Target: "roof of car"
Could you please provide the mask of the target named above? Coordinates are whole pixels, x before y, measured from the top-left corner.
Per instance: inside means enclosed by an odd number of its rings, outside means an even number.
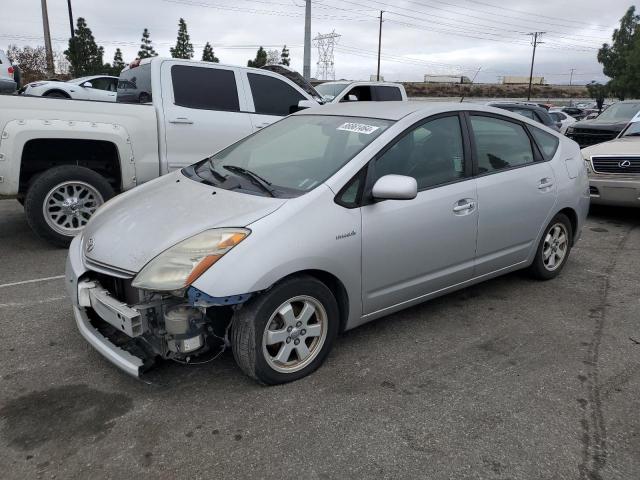
[[[424,113],[428,113],[432,111],[435,113],[450,110],[455,111],[463,109],[468,110],[495,112],[496,110],[492,108],[477,104],[453,102],[409,101],[368,102],[364,101],[362,102],[351,102],[332,104],[327,104],[317,108],[311,108],[299,111],[294,115],[308,115],[319,114],[324,115],[347,116],[373,118],[396,121],[408,115],[419,111]]]

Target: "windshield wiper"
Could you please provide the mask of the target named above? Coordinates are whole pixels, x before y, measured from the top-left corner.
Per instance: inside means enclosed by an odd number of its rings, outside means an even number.
[[[251,171],[239,166],[231,165],[223,165],[222,168],[238,174],[242,175],[251,180],[251,182],[260,187],[264,191],[268,193],[271,197],[275,197],[274,189],[271,187],[272,183],[263,178],[259,175]]]
[[[226,181],[228,177],[215,170],[213,163],[210,161],[208,166],[209,168],[210,173],[215,177],[221,182],[225,182]]]

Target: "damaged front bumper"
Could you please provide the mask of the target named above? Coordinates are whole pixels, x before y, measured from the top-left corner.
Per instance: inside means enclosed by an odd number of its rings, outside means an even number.
[[[87,266],[82,254],[81,237],[76,237],[70,245],[65,271],[66,287],[73,304],[74,317],[79,331],[88,343],[113,364],[130,375],[138,377],[152,365],[156,357],[174,359],[185,363],[190,358],[210,351],[215,343],[224,348],[226,332],[234,306],[246,301],[252,295],[246,294],[222,298],[212,297],[191,287],[183,298],[130,288],[131,279],[113,272],[109,276],[91,263]],[[116,285],[129,285],[125,289],[113,287]]]

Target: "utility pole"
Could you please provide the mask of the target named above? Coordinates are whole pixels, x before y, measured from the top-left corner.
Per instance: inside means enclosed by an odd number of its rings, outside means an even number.
[[[70,27],[71,38],[74,38],[75,34],[74,33],[74,26],[72,8],[71,4],[71,0],[67,0],[68,6],[68,11]]]
[[[52,49],[47,8],[46,0],[41,0],[42,15],[43,23],[44,37],[46,53],[47,72],[50,77],[53,77],[55,73],[54,70],[53,54]]]
[[[380,81],[380,74],[381,52],[381,45],[382,23],[383,15],[384,11],[382,10],[380,11],[379,24],[379,42],[378,47],[377,68],[377,81]]]
[[[570,71],[570,75],[569,86],[572,86],[572,80],[575,69],[576,68],[571,68]],[[573,92],[571,88],[571,95],[570,102],[570,106],[573,106]]]
[[[534,65],[536,48],[539,43],[544,43],[538,41],[539,36],[543,36],[542,35],[547,32],[533,32],[528,34],[532,36],[533,52],[530,73],[528,91],[528,95],[527,100],[530,100],[531,96],[533,71]]]
[[[303,69],[303,76],[306,81],[309,81],[311,77],[311,0],[306,0],[305,11],[305,27],[304,46]]]

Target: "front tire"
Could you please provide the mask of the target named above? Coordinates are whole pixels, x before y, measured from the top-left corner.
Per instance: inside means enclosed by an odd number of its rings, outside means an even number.
[[[295,381],[313,372],[323,363],[330,350],[337,335],[339,322],[339,311],[335,297],[326,285],[313,277],[305,275],[288,279],[248,302],[234,316],[232,328],[231,342],[235,360],[245,374],[265,384],[272,385]]]
[[[98,173],[87,168],[71,165],[65,165],[52,168],[39,175],[30,185],[25,198],[24,206],[28,224],[37,235],[56,246],[67,247],[75,235],[79,233],[99,206],[116,194],[108,181]]]
[[[533,262],[529,270],[530,274],[535,278],[539,280],[549,280],[558,276],[564,267],[568,259],[573,242],[573,231],[571,223],[566,215],[559,213],[554,217],[546,228],[539,245]]]

